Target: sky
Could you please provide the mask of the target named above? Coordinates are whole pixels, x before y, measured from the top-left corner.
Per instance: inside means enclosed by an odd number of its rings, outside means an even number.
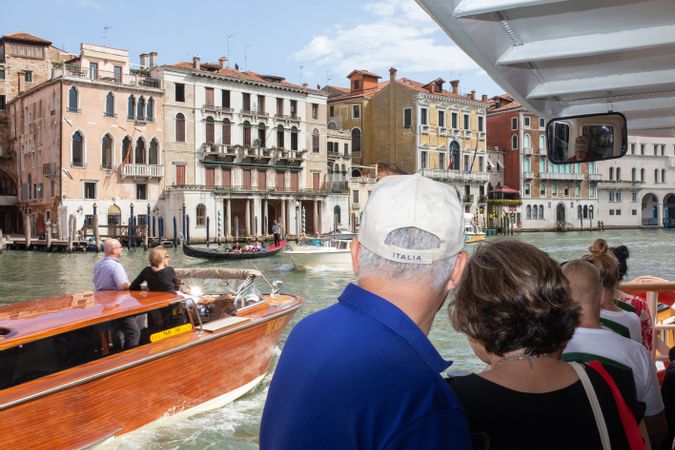
[[[105,45],[128,50],[131,62],[137,64],[141,53],[157,51],[159,64],[171,64],[181,61],[191,61],[193,56],[200,56],[202,62],[216,62],[220,56],[228,57],[228,40],[230,65],[260,73],[278,75],[294,83],[307,82],[311,87],[327,85],[348,86],[346,76],[354,69],[366,69],[388,79],[388,68],[398,68],[398,76],[426,82],[440,77],[447,81],[459,78],[461,94],[475,89],[479,98],[483,93],[491,97],[504,92],[468,56],[464,54],[428,15],[412,0],[311,0],[259,1],[203,0],[192,2],[172,0],[46,0],[21,1],[1,0],[0,34],[24,32],[52,41],[54,45],[72,53],[78,53],[81,42]]]

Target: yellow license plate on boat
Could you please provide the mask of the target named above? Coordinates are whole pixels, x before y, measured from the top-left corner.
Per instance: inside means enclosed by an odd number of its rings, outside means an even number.
[[[192,324],[186,324],[182,325],[169,329],[165,330],[155,333],[150,336],[150,341],[155,342],[178,335],[184,333],[188,332],[192,330]]]

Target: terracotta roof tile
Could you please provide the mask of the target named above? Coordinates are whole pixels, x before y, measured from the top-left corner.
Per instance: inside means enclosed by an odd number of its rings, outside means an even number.
[[[362,70],[356,69],[357,70],[353,70],[348,76],[347,74],[347,78],[349,78],[355,73],[367,76],[373,76],[371,77],[382,78],[378,75],[373,73],[366,70]]]
[[[497,112],[501,112],[511,110],[516,110],[522,108],[522,105],[509,94],[505,93],[491,98],[488,103],[491,105],[488,108],[488,113]],[[496,107],[497,102],[501,103],[500,107]]]
[[[201,67],[200,72],[208,73],[212,73],[233,78],[273,84],[296,89],[300,89],[312,92],[325,94],[323,91],[292,83],[286,81],[281,77],[263,75],[250,71],[240,71],[233,68],[227,67],[220,68],[219,63],[203,63],[199,66]],[[168,66],[171,67],[194,70],[192,62],[179,62]],[[269,78],[276,78],[282,80],[280,81],[272,80]]]
[[[52,44],[52,42],[23,32],[20,32],[7,35],[2,35],[2,39],[14,40],[31,42],[39,44],[50,45]]]
[[[456,94],[452,92],[446,90],[442,90],[442,92],[431,92],[425,87],[432,83],[425,84],[406,78],[401,78],[396,81],[402,84],[419,92],[430,93],[436,95],[443,96],[451,98],[481,102],[481,100],[475,99],[471,99],[468,95],[464,95]]]
[[[361,98],[370,99],[381,90],[390,84],[388,80],[384,82],[380,82],[376,88],[369,89],[362,91],[356,92],[352,92],[347,88],[345,95],[336,95],[329,97],[329,102],[346,100],[356,98]]]

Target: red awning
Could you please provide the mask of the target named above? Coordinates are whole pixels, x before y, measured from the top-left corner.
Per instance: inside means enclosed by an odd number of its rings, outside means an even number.
[[[520,193],[518,190],[514,189],[511,188],[507,186],[502,186],[504,187],[497,188],[490,191],[488,192],[497,193]]]

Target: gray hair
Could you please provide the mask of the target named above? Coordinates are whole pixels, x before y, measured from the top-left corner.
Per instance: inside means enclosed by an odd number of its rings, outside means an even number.
[[[103,246],[104,248],[104,252],[106,255],[111,254],[113,250],[117,247],[121,247],[121,244],[119,240],[115,239],[106,239],[104,242]]]
[[[430,289],[434,292],[440,292],[451,276],[455,266],[456,256],[435,262],[431,264],[413,264],[397,262],[378,256],[361,246],[359,261],[359,272],[358,277],[369,276],[383,279],[400,280],[413,283],[425,282],[429,284]],[[406,227],[391,231],[386,238],[385,243],[403,248],[420,250],[437,248],[440,244],[440,240],[437,236],[415,227]]]

